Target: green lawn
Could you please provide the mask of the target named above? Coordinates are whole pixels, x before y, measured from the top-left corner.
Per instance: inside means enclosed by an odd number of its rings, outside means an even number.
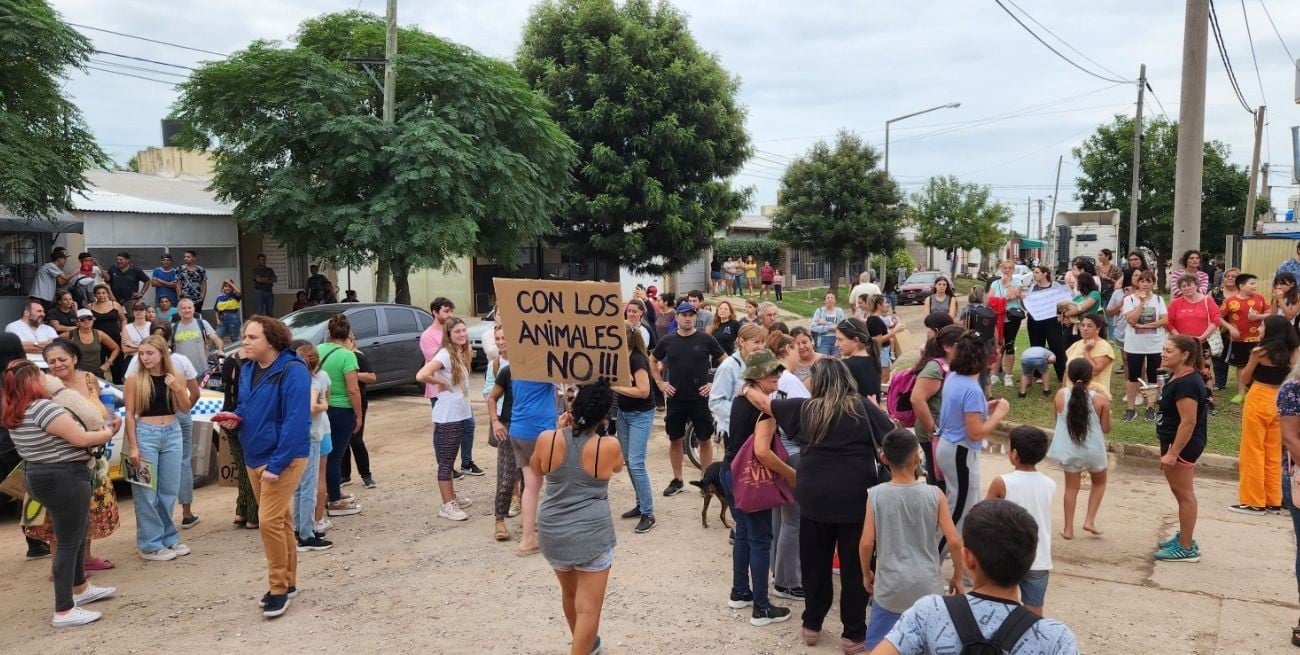
[[[1224,391],[1214,394],[1219,416],[1209,417],[1207,452],[1237,456],[1240,436],[1241,407],[1228,401],[1236,392],[1235,380],[1231,380]],[[1012,404],[1008,420],[1012,422],[1033,424],[1050,429],[1055,426],[1055,410],[1052,401],[1043,397],[1040,390],[1031,389],[1025,399],[1017,398],[1018,387],[1010,388],[996,384],[992,389],[993,396],[1005,398]],[[1129,423],[1123,421],[1125,375],[1115,371],[1112,375],[1112,430],[1107,439],[1124,443],[1157,444],[1154,423],[1139,419]],[[1017,354],[1029,347],[1026,329],[1022,329],[1017,338]],[[1054,372],[1049,368],[1049,376],[1053,383],[1053,393],[1057,388]],[[1017,360],[1014,372],[1017,385],[1019,380],[1019,365]],[[1140,399],[1136,403],[1142,414],[1142,403]],[[1117,350],[1117,357],[1123,355]]]

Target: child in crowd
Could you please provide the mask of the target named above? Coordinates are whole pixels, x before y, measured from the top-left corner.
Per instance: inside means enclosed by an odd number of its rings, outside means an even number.
[[[1241,384],[1242,371],[1249,359],[1251,352],[1260,340],[1262,322],[1268,315],[1268,300],[1262,295],[1257,293],[1257,277],[1249,273],[1239,273],[1236,279],[1237,293],[1226,298],[1222,306],[1222,317],[1229,325],[1229,333],[1231,337],[1228,353],[1228,364],[1237,368],[1237,391],[1230,401],[1235,404],[1241,404],[1244,398],[1244,390]]]
[[[962,588],[961,540],[949,514],[943,491],[918,479],[917,472],[920,465],[920,446],[916,436],[909,429],[896,429],[886,435],[882,445],[883,457],[887,461],[891,475],[890,483],[873,487],[870,494],[860,545],[861,562],[870,562],[875,554],[876,570],[863,566],[864,587],[873,595],[865,646],[873,650],[894,626],[903,612],[921,598],[931,594],[942,593],[943,582],[938,544],[941,536],[948,540],[955,570],[949,583],[952,594]]]
[[[320,370],[320,360],[315,346],[303,339],[291,344],[300,357],[306,362],[309,371],[312,375],[310,407],[311,419],[311,447],[305,468],[294,493],[294,522],[297,539],[297,548],[299,552],[328,550],[333,544],[318,536],[315,527],[315,516],[319,501],[318,486],[320,453],[328,428],[328,420],[325,412],[328,408],[329,376]]]
[[[1006,499],[1025,509],[1037,524],[1037,537],[1036,552],[1029,570],[1019,581],[1020,598],[1025,607],[1039,616],[1043,616],[1043,608],[1052,562],[1051,557],[1050,508],[1057,484],[1051,478],[1037,470],[1036,465],[1045,458],[1048,447],[1048,438],[1045,432],[1036,427],[1023,425],[1012,430],[1009,436],[1010,446],[1009,459],[1016,471],[994,478],[985,499]]]
[[[1043,395],[1047,397],[1050,393],[1050,383],[1047,374],[1048,367],[1056,361],[1055,354],[1049,349],[1039,346],[1032,346],[1023,352],[1021,358],[1021,365],[1022,373],[1019,386],[1018,398],[1025,398],[1033,377],[1038,377],[1041,382]]]
[[[774,276],[773,281],[775,296],[775,301],[779,302],[783,301],[783,297],[782,293],[784,281],[784,276],[781,269],[777,269]]]
[[[1047,456],[1059,462],[1065,472],[1066,489],[1064,496],[1065,524],[1060,536],[1068,540],[1073,538],[1074,519],[1083,471],[1088,471],[1092,483],[1083,529],[1094,534],[1101,534],[1094,524],[1106,486],[1108,461],[1104,438],[1111,428],[1111,401],[1105,395],[1089,389],[1094,377],[1093,363],[1084,357],[1068,362],[1066,375],[1072,385],[1059,391],[1055,399],[1056,421],[1053,438]]]
[[[241,291],[232,279],[228,278],[222,282],[221,293],[216,299],[214,306],[217,320],[216,329],[217,335],[222,338],[225,343],[229,343],[240,338],[242,319],[240,311]]]
[[[177,308],[173,306],[170,298],[166,296],[158,297],[158,304],[156,312],[157,320],[170,324],[176,321],[178,317]]]
[[[930,595],[919,600],[901,616],[879,647],[873,651],[874,655],[922,655],[928,653],[960,653],[968,638],[990,640],[1006,622],[1010,633],[999,652],[1075,654],[1079,652],[1076,636],[1062,622],[1038,618],[1017,603],[1019,584],[1029,571],[1035,558],[1038,528],[1032,516],[1017,504],[1004,500],[985,500],[971,508],[962,531],[962,562],[978,592],[955,596]]]

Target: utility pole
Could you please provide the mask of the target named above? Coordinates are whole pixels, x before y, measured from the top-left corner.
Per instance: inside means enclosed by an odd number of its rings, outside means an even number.
[[[1048,222],[1047,234],[1044,233],[1042,224],[1040,219],[1039,228],[1039,239],[1044,241],[1046,237],[1052,237],[1052,227],[1054,223],[1059,192],[1060,175],[1063,162],[1063,154],[1058,157],[1058,164],[1056,172],[1054,191],[1052,195],[1052,207],[1048,218]],[[1046,239],[1051,245],[1043,255],[1049,254],[1054,249],[1055,245],[1054,238]],[[1042,261],[1047,261],[1047,257],[1041,257]]]
[[[1136,250],[1137,245],[1137,228],[1141,190],[1140,181],[1142,145],[1144,140],[1143,121],[1143,105],[1146,82],[1145,73],[1145,64],[1141,64],[1138,82],[1138,92],[1134,126],[1131,200],[1127,250],[1131,252]]]
[[[1249,185],[1248,190],[1244,235],[1250,235],[1255,232],[1256,216],[1256,182],[1259,175],[1259,163],[1265,111],[1265,106],[1259,106],[1255,114],[1255,134]]]
[[[1186,0],[1180,104],[1174,206],[1173,244],[1170,252],[1174,254],[1200,248],[1201,204],[1204,148],[1204,132],[1209,10],[1209,0]]]
[[[1038,230],[1041,234],[1042,229],[1044,202],[1043,198],[1037,200],[1038,210]]]
[[[386,123],[395,123],[395,95],[396,73],[394,62],[397,52],[397,0],[387,0],[385,55],[382,120]],[[388,302],[391,274],[390,262],[380,257],[376,273],[376,300],[380,302]]]

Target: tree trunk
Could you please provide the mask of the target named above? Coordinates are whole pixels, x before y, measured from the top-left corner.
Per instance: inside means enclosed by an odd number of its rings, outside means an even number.
[[[840,272],[846,264],[845,260],[837,258],[831,260],[830,270],[829,289],[830,293],[837,294],[839,286]]]
[[[387,302],[389,297],[390,268],[390,264],[388,260],[380,257],[377,264],[375,288],[375,298],[376,302]]]
[[[411,305],[411,296],[409,284],[409,279],[410,267],[406,260],[401,258],[396,258],[390,263],[394,284],[395,295],[393,302],[398,304]]]

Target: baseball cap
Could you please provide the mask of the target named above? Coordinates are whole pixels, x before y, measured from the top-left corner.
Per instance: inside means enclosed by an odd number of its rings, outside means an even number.
[[[83,308],[76,311],[76,316],[78,319],[85,318],[93,318],[94,316],[92,312],[87,309]]]
[[[650,297],[658,297],[658,290],[656,285],[650,285],[647,289],[647,295]]]
[[[742,374],[742,378],[749,381],[759,380],[785,367],[770,349],[764,349],[751,354],[746,361],[746,367]]]
[[[697,310],[694,306],[687,302],[683,302],[678,305],[675,310],[677,314],[687,313],[696,314]]]

